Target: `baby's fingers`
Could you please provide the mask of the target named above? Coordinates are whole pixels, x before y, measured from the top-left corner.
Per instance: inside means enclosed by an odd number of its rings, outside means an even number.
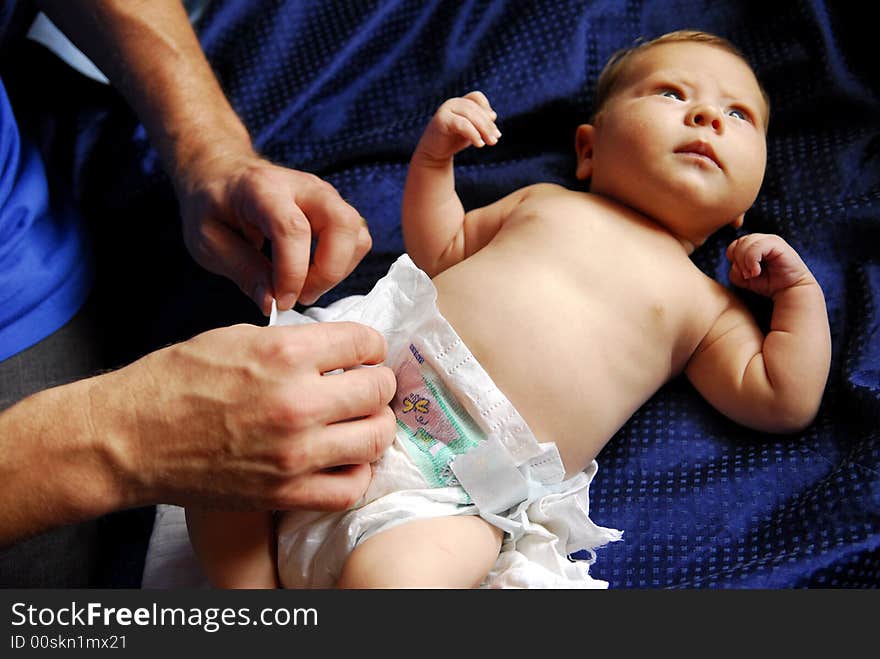
[[[449,119],[449,124],[451,132],[470,142],[473,146],[480,147],[486,145],[480,133],[474,125],[467,119],[458,115],[454,115]]]
[[[501,135],[494,122],[486,110],[475,102],[463,98],[461,103],[457,104],[451,108],[454,115],[463,119],[469,123],[477,133],[477,140],[472,142],[475,146],[480,147],[486,144],[495,145]]]
[[[492,108],[487,98],[483,92],[479,91],[474,91],[465,95],[463,98],[472,100],[485,110],[493,121],[497,118],[497,113]]]
[[[747,287],[747,284],[738,266],[734,262],[731,266],[729,273],[729,279],[731,283],[735,286],[743,288]]]
[[[763,234],[751,234],[735,241],[728,247],[727,257],[738,270],[744,281],[761,275],[761,261],[764,255],[767,242]]]

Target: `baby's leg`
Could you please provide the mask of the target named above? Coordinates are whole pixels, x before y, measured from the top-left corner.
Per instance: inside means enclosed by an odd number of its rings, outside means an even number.
[[[464,515],[424,519],[404,523],[371,537],[356,548],[347,560],[337,584],[338,588],[470,588],[479,586],[489,572],[497,558],[501,547],[502,531],[477,516]]]
[[[186,519],[191,545],[211,585],[217,588],[278,588],[275,553],[275,536],[271,512],[227,512],[186,508]]]

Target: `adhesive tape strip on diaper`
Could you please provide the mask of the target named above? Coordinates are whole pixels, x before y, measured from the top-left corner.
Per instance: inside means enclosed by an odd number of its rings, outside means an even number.
[[[565,469],[558,448],[555,443],[550,442],[539,444],[541,453],[529,460],[521,469],[525,469],[524,474],[528,480],[546,484],[553,484],[563,482],[565,475]]]
[[[500,513],[515,506],[527,498],[529,493],[528,482],[516,465],[508,450],[494,437],[481,442],[467,453],[457,456],[451,464],[452,470],[461,485],[481,513]]]

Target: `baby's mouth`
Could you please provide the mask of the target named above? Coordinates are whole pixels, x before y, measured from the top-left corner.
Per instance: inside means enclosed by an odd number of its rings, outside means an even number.
[[[711,145],[706,142],[700,141],[694,141],[678,148],[675,151],[676,154],[681,154],[688,155],[705,162],[710,163],[722,170],[724,169],[716,155]]]

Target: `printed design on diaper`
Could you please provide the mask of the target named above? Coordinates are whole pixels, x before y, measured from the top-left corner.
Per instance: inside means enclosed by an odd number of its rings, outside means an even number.
[[[409,344],[410,353],[396,371],[397,392],[392,403],[399,429],[398,438],[431,487],[456,486],[458,482],[449,466],[454,457],[467,452],[486,438],[483,432],[442,382],[437,374],[425,360],[414,345]]]

